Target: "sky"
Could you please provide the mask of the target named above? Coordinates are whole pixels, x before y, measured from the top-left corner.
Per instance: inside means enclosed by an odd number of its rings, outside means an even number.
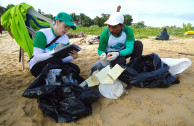
[[[193,27],[194,25],[194,1],[192,0],[1,0],[0,3],[1,6],[5,7],[9,4],[12,4],[16,5],[21,3],[24,2],[28,4],[33,6],[35,10],[41,9],[41,11],[47,14],[49,13],[55,16],[60,12],[65,12],[70,14],[75,12],[78,16],[81,12],[93,19],[97,16],[101,17],[101,13],[107,14],[111,14],[111,13],[116,11],[117,6],[120,4],[121,8],[120,12],[123,14],[127,14],[131,15],[133,19],[132,23],[136,23],[141,21],[145,21],[144,22],[146,26],[160,27],[169,26],[173,26],[182,27],[184,22],[186,24],[191,23]]]

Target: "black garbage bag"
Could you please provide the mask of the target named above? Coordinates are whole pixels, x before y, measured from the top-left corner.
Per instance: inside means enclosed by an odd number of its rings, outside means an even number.
[[[57,81],[61,81],[62,83],[67,84],[70,83],[79,84],[85,80],[77,74],[76,75],[76,70],[68,66],[64,66],[64,64],[62,68],[59,64],[55,64],[49,63],[43,70],[42,72],[32,83],[24,92],[23,95],[24,97],[33,98],[39,98],[47,96],[49,94],[54,91],[57,87],[54,85],[45,85],[46,83],[47,74],[49,73],[49,70],[54,69],[62,69],[61,75],[62,76],[57,77],[60,79]],[[66,78],[64,81],[64,77],[63,78],[60,77],[63,76],[65,76]],[[63,82],[62,82],[62,78],[63,80]]]
[[[39,102],[39,106],[42,110],[44,114],[45,114],[50,118],[56,122],[70,122],[75,121],[82,117],[84,117],[91,114],[92,112],[92,110],[91,103],[95,102],[99,98],[99,94],[97,91],[93,91],[88,89],[84,89],[77,85],[73,84],[69,84],[69,85],[62,86],[58,86],[58,89],[50,94],[49,96],[44,98],[40,98],[38,102]]]
[[[156,35],[156,40],[169,40],[169,36],[170,37],[168,33],[167,32],[166,28],[164,28],[162,32],[157,36]]]
[[[153,53],[154,54],[144,55],[137,57],[132,60],[125,66],[122,67],[125,67],[125,71],[120,75],[119,79],[129,85],[131,85],[142,88],[147,88],[158,87],[165,88],[170,86],[173,84],[178,84],[179,82],[178,78],[170,73],[168,70],[169,70],[169,66],[163,62],[162,62],[160,58],[157,54]]]
[[[38,99],[38,104],[43,113],[56,122],[71,122],[77,120],[82,117],[84,117],[91,114],[92,113],[92,109],[91,104],[96,101],[97,101],[100,95],[99,92],[95,91],[96,90],[91,90],[87,87],[80,87],[78,82],[73,75],[71,70],[66,69],[65,71],[63,67],[63,69],[60,76],[56,77],[59,79],[57,80],[61,82],[61,85],[48,85],[45,80],[50,69],[59,69],[60,67],[59,65],[49,64],[48,64],[43,71],[36,79],[24,92],[22,96],[29,98],[34,98]]]

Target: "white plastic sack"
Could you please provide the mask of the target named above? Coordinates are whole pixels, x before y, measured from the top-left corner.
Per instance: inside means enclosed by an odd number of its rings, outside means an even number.
[[[123,93],[124,89],[121,81],[117,79],[113,84],[100,84],[99,86],[99,90],[102,95],[107,98],[114,99],[118,99]]]
[[[191,66],[192,62],[190,59],[186,58],[177,59],[173,58],[162,58],[160,59],[170,67],[169,72],[174,75],[181,73],[185,70],[190,66]]]
[[[59,76],[62,70],[63,69],[51,69],[51,71],[50,69],[46,79],[46,85],[60,85],[61,83],[56,81],[56,76]]]

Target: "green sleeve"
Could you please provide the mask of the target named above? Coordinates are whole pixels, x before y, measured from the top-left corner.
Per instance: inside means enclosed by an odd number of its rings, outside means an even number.
[[[120,56],[124,56],[132,54],[133,50],[133,47],[135,39],[134,36],[132,28],[130,28],[130,27],[125,25],[126,34],[127,38],[126,39],[126,48],[120,51]]]
[[[108,36],[108,27],[101,33],[100,37],[98,51],[98,55],[100,55],[105,52],[105,50],[107,46],[109,37]]]
[[[43,32],[39,31],[38,33],[37,31],[34,41],[34,47],[40,48],[44,50],[46,45],[47,45],[47,42],[46,37]]]

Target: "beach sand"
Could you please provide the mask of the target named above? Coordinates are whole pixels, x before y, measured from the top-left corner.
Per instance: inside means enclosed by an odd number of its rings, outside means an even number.
[[[119,99],[115,100],[108,99],[102,96],[98,101],[92,104],[93,111],[91,115],[80,119],[77,121],[69,123],[56,123],[44,115],[38,107],[36,99],[30,99],[21,96],[24,91],[35,79],[30,73],[28,64],[26,61],[28,60],[27,53],[25,53],[25,69],[22,71],[22,64],[18,62],[19,60],[19,47],[14,39],[12,39],[5,30],[2,36],[0,36],[0,98],[0,125],[3,126],[79,126],[151,126],[194,126],[194,66],[193,64],[181,74],[176,75],[179,79],[181,83],[173,85],[168,88],[141,88],[133,87],[126,90],[130,93],[127,95],[122,95]],[[189,58],[194,63],[194,56],[179,54],[176,52],[194,53],[194,38],[180,38],[170,37],[170,40],[164,41],[154,40],[154,36],[147,39],[141,39],[144,45],[143,55],[154,53],[156,53],[162,58]],[[81,76],[87,79],[89,76],[91,66],[99,59],[97,52],[98,44],[91,45],[83,44],[78,45],[83,48],[79,53],[79,58],[74,61],[81,69]],[[79,39],[71,39],[72,43]],[[165,49],[171,51],[163,51],[159,49]]]

